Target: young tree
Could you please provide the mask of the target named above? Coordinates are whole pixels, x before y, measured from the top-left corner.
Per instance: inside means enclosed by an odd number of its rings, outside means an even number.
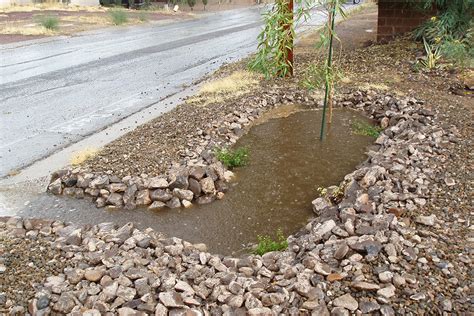
[[[208,0],[202,0],[202,2],[204,6],[204,10],[206,10],[206,7],[208,3]]]

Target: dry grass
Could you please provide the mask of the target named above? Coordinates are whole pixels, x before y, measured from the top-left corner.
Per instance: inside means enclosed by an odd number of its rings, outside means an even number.
[[[14,26],[6,26],[0,28],[0,34],[7,35],[20,35],[41,36],[50,36],[57,35],[58,33],[54,31],[45,28],[41,26],[35,26],[31,27],[21,26],[20,27]]]
[[[86,161],[87,160],[94,157],[98,154],[99,150],[94,148],[87,148],[75,153],[72,157],[70,163],[74,166],[80,165]]]
[[[186,103],[204,106],[211,104],[222,102],[248,93],[254,90],[259,83],[259,75],[248,71],[236,71],[230,75],[216,80],[205,83],[200,89],[197,95],[188,99]]]
[[[92,16],[65,16],[61,17],[61,21],[79,23],[89,24],[100,25],[111,25],[110,20],[107,16],[94,15]]]
[[[98,5],[97,7],[87,6],[63,5],[58,3],[43,3],[39,4],[15,5],[5,7],[0,9],[0,13],[23,12],[28,12],[46,10],[71,11],[76,11],[99,12],[105,12],[106,10]]]

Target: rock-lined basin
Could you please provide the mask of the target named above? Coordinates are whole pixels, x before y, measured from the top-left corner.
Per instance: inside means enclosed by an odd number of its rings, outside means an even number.
[[[139,223],[138,226],[144,228],[150,227],[169,236],[174,236],[196,243],[205,243],[212,252],[226,254],[244,251],[243,248],[257,240],[257,235],[272,235],[280,228],[285,235],[290,235],[304,226],[312,215],[311,202],[318,194],[318,187],[325,187],[339,184],[345,175],[355,169],[366,157],[365,153],[369,144],[373,143],[373,138],[354,134],[350,126],[356,121],[370,122],[366,117],[355,111],[348,109],[335,109],[334,119],[323,142],[319,141],[319,130],[321,122],[321,110],[306,110],[293,106],[285,106],[270,111],[262,119],[263,123],[254,126],[237,142],[236,146],[246,146],[250,151],[250,160],[249,165],[235,170],[236,176],[234,180],[227,184],[229,188],[223,199],[202,205],[196,204],[189,208],[166,208],[154,211],[143,208],[133,210],[119,209],[108,210],[89,207],[79,211],[62,213],[60,219],[78,224],[93,224],[99,222],[111,222],[122,224],[129,222]],[[50,218],[57,214],[41,214],[42,217]],[[288,115],[288,109],[296,112]],[[283,115],[288,117],[277,117]]]
[[[151,229],[137,230],[131,222],[117,229],[111,222],[83,227],[58,221],[0,218],[0,238],[7,240],[7,247],[26,240],[32,245],[40,241],[50,243],[51,249],[61,249],[59,271],[34,287],[35,297],[28,295],[30,313],[54,313],[80,315],[86,310],[89,316],[111,313],[122,315],[241,315],[328,315],[371,314],[391,315],[400,314],[421,315],[428,310],[465,313],[469,310],[468,283],[472,263],[466,249],[452,262],[446,262],[445,252],[451,250],[442,231],[447,223],[433,214],[427,215],[423,209],[432,192],[447,190],[452,183],[442,176],[452,142],[456,141],[457,131],[443,128],[437,121],[434,113],[414,98],[400,98],[369,92],[354,92],[338,102],[344,106],[359,109],[387,127],[375,141],[377,145],[368,152],[369,160],[344,177],[340,198],[335,204],[323,196],[312,202],[317,216],[296,234],[288,237],[289,246],[286,250],[238,258],[208,253],[204,245],[193,244],[178,238],[165,238]],[[17,272],[36,266],[25,264],[15,267],[4,261],[3,272],[13,281],[0,296],[5,302],[14,297],[28,273],[23,275]],[[19,255],[27,263],[33,251],[42,251],[26,244]],[[26,308],[11,300],[7,310],[22,314]],[[460,273],[454,286],[444,282],[454,269]],[[446,286],[449,291],[440,296],[440,286]]]

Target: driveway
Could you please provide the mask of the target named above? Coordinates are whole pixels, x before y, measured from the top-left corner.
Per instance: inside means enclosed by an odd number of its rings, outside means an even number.
[[[41,42],[4,45],[0,47],[0,178],[13,173],[69,145],[77,142],[141,110],[153,106],[154,113],[161,113],[169,110],[176,105],[162,101],[228,62],[232,62],[247,56],[256,49],[256,39],[261,27],[260,8],[249,8],[211,14],[199,19],[164,25],[153,25],[103,30],[72,37],[61,37]],[[310,23],[315,26],[323,23],[323,17],[318,14]]]

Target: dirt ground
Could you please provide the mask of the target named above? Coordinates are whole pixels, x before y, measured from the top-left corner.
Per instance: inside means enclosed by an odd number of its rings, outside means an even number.
[[[98,7],[90,8],[64,8],[54,7],[50,8],[34,7],[13,7],[0,10],[0,44],[15,42],[59,35],[71,35],[75,33],[85,31],[113,26],[109,8]],[[193,15],[182,11],[176,13],[171,11],[167,12],[163,10],[133,10],[123,9],[128,18],[128,22],[123,25],[133,25],[147,23],[156,23],[166,21],[188,19],[193,18]],[[57,30],[48,30],[41,25],[40,20],[44,17],[56,17],[60,20]]]

